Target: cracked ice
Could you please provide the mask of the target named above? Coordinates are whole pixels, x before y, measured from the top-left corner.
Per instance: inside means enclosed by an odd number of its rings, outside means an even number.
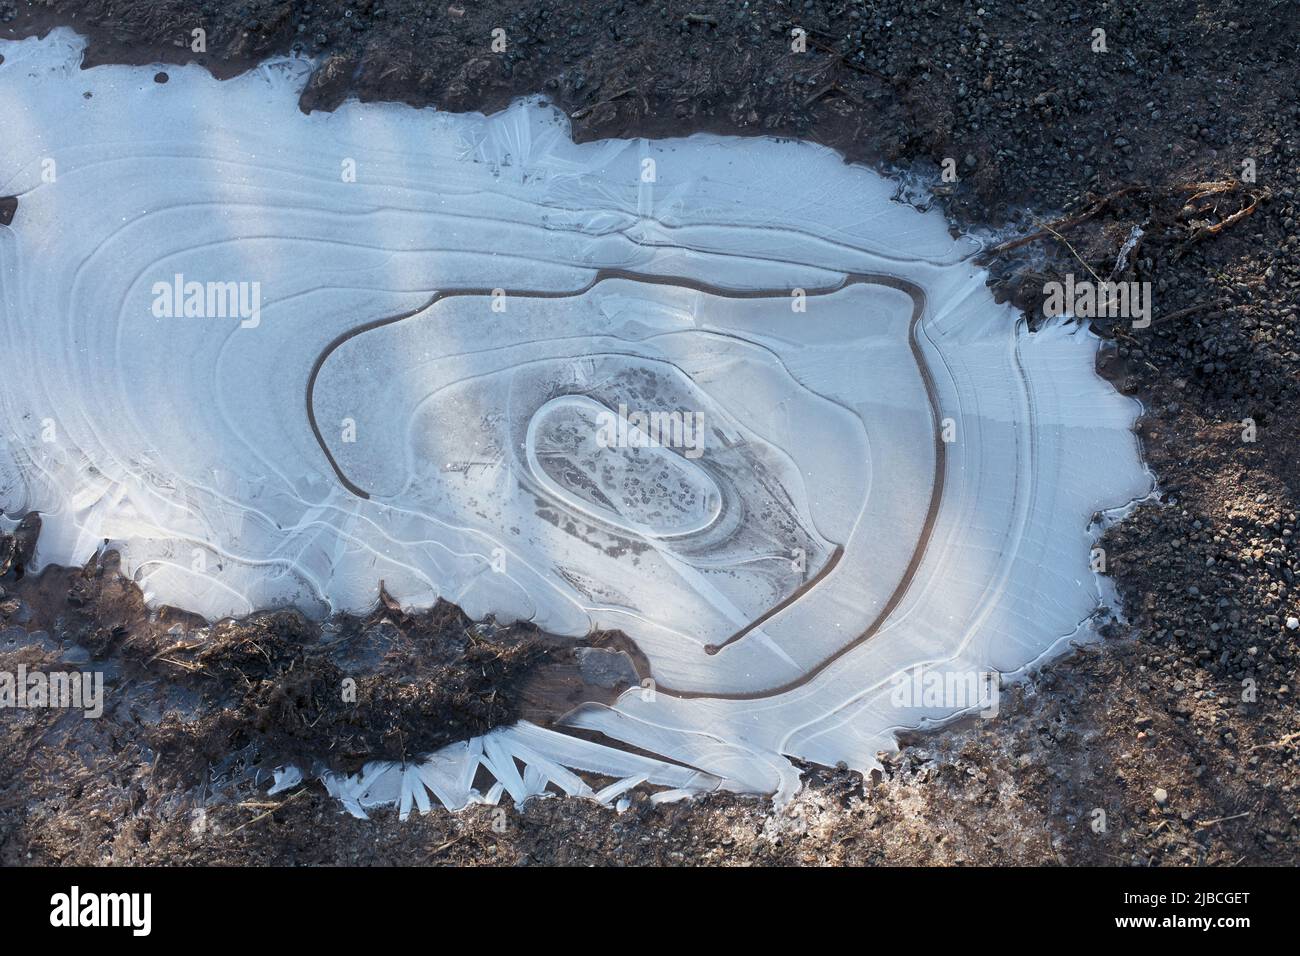
[[[487,118],[350,101],[333,114],[302,115],[296,103],[307,65],[283,60],[221,83],[191,65],[160,86],[138,67],[77,68],[82,41],[59,30],[46,39],[0,44],[1,195],[19,197],[14,223],[0,229],[0,316],[8,379],[0,394],[0,507],[43,512],[42,562],[81,563],[108,538],[149,598],[215,617],[292,604],[315,614],[372,607],[380,579],[402,603],[426,607],[441,595],[474,616],[529,620],[562,635],[621,628],[643,652],[651,673],[611,705],[584,704],[549,729],[521,723],[405,766],[378,764],[326,783],[353,812],[390,802],[408,809],[559,792],[611,801],[640,782],[660,787],[663,800],[718,787],[787,797],[799,784],[790,758],[869,769],[896,729],[948,718],[970,701],[897,699],[907,674],[1012,673],[1089,634],[1105,591],[1089,565],[1092,518],[1150,490],[1132,429],[1139,408],[1095,375],[1096,337],[1062,320],[1031,334],[1012,309],[995,304],[971,258],[980,244],[950,235],[942,218],[895,202],[892,182],[813,144],[717,137],[572,143],[564,116],[534,99]],[[572,771],[600,773],[620,782],[596,792]],[[483,794],[473,784],[481,767],[498,782]]]

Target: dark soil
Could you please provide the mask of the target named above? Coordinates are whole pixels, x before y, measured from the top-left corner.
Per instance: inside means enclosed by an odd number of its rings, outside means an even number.
[[[1300,241],[1296,231],[1300,116],[1300,8],[1289,0],[1121,2],[816,2],[483,2],[72,0],[37,6],[0,0],[0,35],[22,35],[69,23],[92,37],[88,62],[200,62],[222,76],[294,48],[319,60],[302,107],[329,110],[348,95],[491,112],[517,95],[542,92],[571,116],[575,138],[715,132],[797,136],[831,144],[851,159],[906,170],[928,185],[956,227],[1038,239],[994,247],[988,261],[996,290],[1039,317],[1044,282],[1065,273],[1152,282],[1155,320],[1149,329],[1097,323],[1113,342],[1102,371],[1148,408],[1139,431],[1162,494],[1108,532],[1102,544],[1132,629],[1056,664],[1004,699],[1000,718],[908,741],[867,787],[852,773],[817,768],[789,811],[774,815],[764,801],[721,795],[673,807],[651,807],[642,794],[623,816],[575,800],[534,800],[521,811],[474,810],[368,823],[350,819],[314,785],[266,800],[263,747],[301,755],[324,740],[339,741],[344,761],[419,751],[407,733],[454,736],[507,719],[529,706],[529,683],[553,704],[574,681],[567,650],[520,632],[482,649],[500,669],[479,680],[458,662],[473,628],[446,608],[404,624],[400,610],[337,624],[341,636],[393,627],[394,675],[375,723],[356,728],[321,696],[344,669],[296,619],[274,616],[214,626],[213,658],[191,648],[183,666],[148,661],[166,638],[114,636],[117,585],[95,584],[101,595],[62,638],[53,627],[8,654],[67,654],[67,642],[147,665],[148,679],[200,695],[188,719],[90,721],[7,713],[0,787],[0,862],[784,863],[1295,864],[1300,861],[1300,715],[1295,702],[1300,646],[1297,546]],[[226,759],[202,785],[162,779],[156,747]],[[209,727],[244,743],[253,768],[231,765],[231,750],[201,747]],[[324,731],[286,729],[301,714],[324,715]],[[194,27],[207,29],[207,54],[194,56],[186,45]],[[271,662],[248,653],[271,634],[278,645]],[[224,693],[234,730],[206,709]],[[1144,232],[1120,269],[1116,259],[1135,226]],[[227,680],[244,669],[256,689],[236,694]],[[808,31],[807,53],[791,52],[792,27]],[[506,29],[506,53],[491,52],[492,28]],[[57,573],[113,580],[110,568]],[[938,173],[950,157],[960,179],[945,183]],[[1107,52],[1093,52],[1093,30],[1105,29]]]

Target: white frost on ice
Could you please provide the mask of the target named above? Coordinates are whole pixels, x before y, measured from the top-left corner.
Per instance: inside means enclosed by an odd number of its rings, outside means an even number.
[[[979,244],[950,235],[942,217],[893,202],[894,184],[813,144],[719,137],[572,144],[565,117],[534,99],[489,118],[350,101],[333,114],[303,115],[296,106],[306,64],[282,60],[225,83],[187,66],[161,86],[139,67],[77,68],[83,41],[59,30],[46,39],[0,43],[0,194],[20,197],[13,225],[0,228],[0,319],[7,380],[0,392],[0,508],[44,514],[40,561],[78,564],[109,539],[148,598],[216,617],[289,604],[316,614],[372,607],[380,579],[399,601],[425,607],[441,595],[473,615],[529,620],[560,634],[619,627],[642,649],[652,673],[613,705],[582,705],[557,728],[509,727],[406,766],[379,764],[327,784],[354,813],[384,803],[420,808],[557,791],[611,801],[642,781],[672,797],[714,788],[788,796],[799,784],[789,757],[868,770],[899,729],[953,716],[960,702],[900,706],[890,691],[916,666],[940,674],[1016,671],[1086,634],[1102,593],[1089,564],[1091,518],[1150,489],[1131,428],[1139,408],[1095,375],[1096,337],[1062,321],[1030,334],[1011,309],[995,304],[971,258]],[[670,413],[699,428],[698,442],[625,448],[597,437],[613,411],[623,436],[646,437],[633,413]],[[232,298],[226,315],[185,315],[186,282]],[[595,793],[574,770],[617,780]],[[497,780],[485,796],[473,789],[480,768]]]

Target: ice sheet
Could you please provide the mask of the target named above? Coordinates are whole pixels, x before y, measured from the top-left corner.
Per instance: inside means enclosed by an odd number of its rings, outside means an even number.
[[[109,539],[149,598],[215,617],[292,604],[315,614],[372,607],[380,580],[404,604],[456,601],[472,616],[527,619],[559,634],[620,627],[645,653],[652,675],[611,706],[585,705],[566,724],[605,742],[517,727],[407,767],[375,764],[358,778],[330,783],[355,813],[377,803],[466,805],[481,766],[516,800],[546,789],[593,796],[575,769],[666,787],[673,796],[714,787],[788,795],[798,783],[788,756],[869,769],[896,729],[970,709],[970,701],[898,702],[899,683],[918,668],[948,675],[1015,671],[1068,641],[1083,639],[1102,592],[1089,564],[1091,517],[1150,488],[1131,429],[1139,408],[1095,375],[1096,338],[1062,321],[1030,334],[1012,310],[995,304],[970,258],[978,243],[950,235],[942,217],[893,202],[896,185],[813,144],[710,136],[572,144],[564,115],[533,99],[488,118],[350,101],[333,114],[303,115],[295,105],[307,65],[284,60],[222,83],[195,67],[172,68],[166,86],[138,67],[76,69],[82,41],[59,30],[46,39],[0,43],[0,194],[20,197],[13,225],[0,228],[0,318],[8,379],[0,393],[0,508],[44,513],[41,562],[78,563]],[[629,783],[593,795],[613,801]]]

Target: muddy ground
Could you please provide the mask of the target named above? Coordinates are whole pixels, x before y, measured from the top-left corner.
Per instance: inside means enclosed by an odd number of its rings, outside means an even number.
[[[0,670],[19,661],[98,659],[140,702],[100,721],[7,711],[0,751],[0,863],[752,863],[1293,864],[1300,862],[1298,660],[1297,450],[1300,130],[1300,6],[1275,2],[817,2],[521,2],[72,0],[33,5],[0,0],[0,36],[28,35],[65,23],[91,35],[88,62],[200,62],[224,76],[293,49],[319,60],[302,108],[330,109],[347,96],[491,112],[517,95],[542,92],[571,116],[576,138],[716,132],[799,136],[831,144],[851,159],[918,174],[957,227],[996,233],[989,264],[997,291],[1038,316],[1044,282],[1068,272],[1153,282],[1152,327],[1099,324],[1113,343],[1102,371],[1147,406],[1139,431],[1162,495],[1107,532],[1102,545],[1131,624],[1004,694],[999,717],[908,741],[873,781],[845,771],[811,767],[805,792],[781,815],[759,800],[724,795],[656,808],[641,794],[623,815],[575,800],[542,800],[496,812],[353,821],[314,784],[267,799],[267,770],[280,758],[337,739],[339,766],[376,752],[392,756],[524,714],[541,715],[581,688],[570,642],[467,622],[449,607],[414,617],[381,605],[370,618],[333,621],[327,634],[284,614],[212,626],[206,650],[172,638],[203,626],[168,611],[143,615],[105,554],[84,568],[2,579]],[[339,635],[372,656],[386,704],[356,727],[348,715],[322,711],[310,677],[337,678]],[[207,53],[187,49],[194,27],[206,29]],[[1118,269],[1119,250],[1137,226],[1143,235]],[[807,30],[807,52],[790,50],[792,27]],[[490,51],[492,28],[506,29],[507,52]],[[944,159],[954,160],[959,181],[940,180]],[[160,714],[156,696],[191,702]],[[471,662],[493,661],[492,674],[476,677]]]

